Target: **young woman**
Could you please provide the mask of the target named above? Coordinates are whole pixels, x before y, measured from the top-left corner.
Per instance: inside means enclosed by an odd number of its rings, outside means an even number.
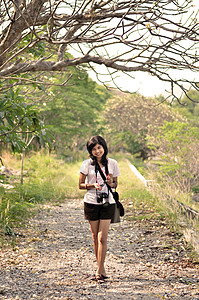
[[[104,265],[107,248],[107,241],[109,226],[114,213],[115,200],[113,198],[106,184],[107,183],[111,188],[117,188],[117,178],[120,173],[118,165],[116,160],[107,157],[108,151],[107,145],[104,139],[100,136],[93,136],[87,143],[87,149],[90,155],[90,159],[85,160],[80,169],[79,188],[87,190],[87,191],[84,197],[84,211],[85,217],[89,222],[93,240],[93,245],[95,254],[97,261],[97,270],[95,275],[91,279],[102,282],[107,278]],[[99,168],[101,168],[101,172],[105,175],[106,183],[105,183],[100,172]]]

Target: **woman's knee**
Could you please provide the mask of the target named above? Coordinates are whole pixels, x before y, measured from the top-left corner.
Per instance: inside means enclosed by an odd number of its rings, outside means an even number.
[[[104,233],[100,232],[98,234],[98,242],[102,244],[106,244],[107,242],[107,234],[102,234]]]

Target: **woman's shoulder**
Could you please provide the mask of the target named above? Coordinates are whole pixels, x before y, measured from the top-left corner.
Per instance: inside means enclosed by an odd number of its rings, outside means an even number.
[[[108,158],[108,163],[113,164],[118,164],[116,160],[112,158]]]
[[[116,177],[120,175],[119,167],[118,163],[115,159],[109,158],[108,159],[108,164],[109,172],[113,174],[114,177]]]
[[[94,166],[93,161],[91,158],[87,158],[89,159],[84,160],[82,164],[82,165],[87,166],[87,167]]]
[[[80,168],[80,172],[87,175],[89,171],[89,169],[91,165],[92,160],[90,159],[86,159],[88,160],[84,160]]]
[[[91,158],[87,158],[89,159],[84,160],[82,164],[86,165],[90,165],[92,163],[92,159]]]

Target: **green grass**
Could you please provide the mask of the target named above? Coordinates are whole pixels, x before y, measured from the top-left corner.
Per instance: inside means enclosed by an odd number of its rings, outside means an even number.
[[[137,153],[136,155],[126,154],[125,153],[125,158],[129,160],[130,163],[134,165],[137,169],[143,176],[147,176],[147,170],[146,166],[145,161],[144,161],[137,156]],[[123,156],[124,158],[124,155]]]
[[[83,160],[87,158],[87,154],[81,154],[81,160],[75,159],[71,161],[59,158],[55,155],[42,152],[37,152],[25,157],[24,164],[24,182],[22,186],[20,183],[20,178],[16,176],[9,178],[15,189],[6,190],[0,186],[0,230],[2,233],[11,229],[11,231],[20,226],[25,226],[25,222],[31,215],[36,214],[40,205],[49,202],[55,205],[71,199],[83,199],[85,192],[78,189],[79,170]],[[166,197],[165,191],[158,186],[156,190],[155,189],[147,190],[143,183],[134,175],[127,163],[125,155],[116,153],[109,156],[115,158],[118,162],[121,174],[118,179],[118,191],[120,195],[120,199],[123,203],[126,211],[126,217],[130,220],[136,220],[140,221],[152,219],[167,219],[174,230],[178,230],[178,223],[180,212],[179,207],[175,204],[171,204]],[[5,165],[9,168],[20,170],[20,157],[12,156],[7,156],[5,160]],[[148,173],[148,179],[152,179]],[[132,157],[130,162],[133,163]]]
[[[121,174],[118,179],[118,191],[120,195],[120,199],[124,204],[125,208],[128,213],[128,220],[144,220],[153,218],[160,219],[165,218],[167,214],[161,206],[159,201],[157,197],[152,195],[152,193],[148,190],[146,188],[142,182],[136,177],[128,165],[125,157],[116,155],[112,157],[118,160]],[[134,159],[131,159],[132,164]]]
[[[192,188],[192,191],[196,193],[199,193],[199,186],[196,186]]]
[[[168,198],[168,194],[172,199],[176,199],[181,202],[191,205],[190,195],[183,192],[179,190],[175,190],[173,186],[168,182],[167,188],[163,189],[161,185],[154,184],[151,189],[147,189],[141,181],[136,177],[127,164],[126,159],[121,157],[118,159],[121,173],[121,177],[119,177],[119,183],[118,190],[120,193],[120,198],[124,201],[126,208],[130,213],[128,218],[131,220],[161,219],[166,218],[170,226],[174,231],[178,232],[182,231],[181,224],[187,224],[186,222],[188,221],[190,225],[194,228],[198,230],[198,221],[194,219],[185,220],[185,218],[183,217],[181,208],[176,201],[172,201]],[[147,176],[148,179],[153,179],[152,174],[148,173]],[[135,165],[132,158],[130,159],[131,163]]]
[[[78,188],[78,184],[79,170],[81,163],[76,161],[72,163],[67,163],[61,159],[57,159],[56,156],[39,152],[26,157],[24,161],[24,182],[22,186],[20,183],[20,178],[15,176],[8,178],[14,187],[15,188],[7,190],[0,186],[0,231],[4,232],[7,225],[11,228],[20,226],[24,226],[25,220],[37,212],[38,204],[42,204],[48,202],[54,203],[55,204],[66,201],[69,199],[83,197],[83,193]],[[9,156],[5,162],[8,169],[20,170],[21,161],[14,156]]]
[[[24,176],[23,185],[20,184],[20,178],[12,177],[9,179],[14,182],[14,188],[7,191],[3,188],[1,188],[0,203],[0,214],[1,212],[0,225],[2,230],[7,225],[11,227],[22,224],[24,220],[37,210],[39,204],[50,202],[55,204],[75,198],[83,198],[85,192],[78,189],[79,170],[83,159],[87,159],[87,155],[81,155],[81,161],[76,160],[69,162],[44,152],[37,152],[25,157],[24,162]],[[118,190],[120,193],[120,197],[124,202],[125,206],[132,210],[132,214],[135,218],[135,209],[145,208],[145,213],[153,207],[155,202],[154,198],[151,195],[133,174],[126,161],[124,155],[120,154],[109,155],[119,162],[121,173]],[[6,166],[10,169],[12,165],[12,169],[20,170],[21,165],[20,156],[7,156],[6,161]]]
[[[183,231],[185,227],[192,228],[195,230],[199,231],[199,218],[193,218],[183,207],[180,203],[184,204],[186,206],[199,211],[199,207],[198,203],[192,200],[192,194],[187,192],[183,190],[183,186],[175,182],[177,182],[176,178],[172,178],[164,175],[156,169],[156,172],[149,171],[148,176],[155,181],[152,186],[151,193],[155,196],[157,196],[157,200],[156,205],[161,206],[162,209],[168,217],[172,226],[175,231]]]

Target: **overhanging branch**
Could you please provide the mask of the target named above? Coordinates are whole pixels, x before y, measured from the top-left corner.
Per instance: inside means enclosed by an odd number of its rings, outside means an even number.
[[[192,80],[176,80],[169,70],[184,70],[199,71],[199,59],[198,48],[199,25],[196,12],[191,8],[192,0],[176,0],[171,2],[170,0],[158,1],[148,0],[126,1],[99,1],[77,0],[73,2],[49,0],[16,0],[18,1],[9,0],[0,3],[2,14],[1,26],[3,30],[0,36],[0,78],[16,77],[27,72],[45,72],[68,71],[68,67],[94,63],[109,68],[108,74],[112,74],[112,70],[133,73],[137,71],[149,72],[164,81],[168,81],[174,85],[178,84],[185,93],[184,83],[194,84]],[[77,52],[73,52],[74,58],[66,58],[71,46],[78,48],[79,44],[84,51],[80,56]],[[48,56],[53,53],[50,60]]]

